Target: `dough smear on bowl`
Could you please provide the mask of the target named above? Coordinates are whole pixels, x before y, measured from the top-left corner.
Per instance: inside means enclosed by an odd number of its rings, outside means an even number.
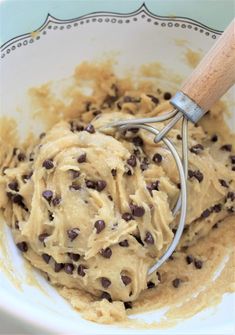
[[[169,100],[172,93],[164,92],[145,83],[133,88],[130,81],[119,80],[109,68],[83,64],[75,72],[74,85],[69,94],[71,101],[67,104],[53,97],[48,85],[31,91],[35,98],[44,108],[43,113],[50,106],[49,118],[50,128],[38,138],[32,136],[20,144],[14,135],[10,141],[3,129],[11,127],[11,122],[5,119],[1,123],[2,132],[0,146],[0,205],[7,223],[11,228],[17,247],[30,262],[45,273],[52,284],[59,288],[60,292],[89,319],[106,323],[126,320],[126,311],[140,311],[162,305],[172,302],[171,295],[177,303],[179,290],[186,298],[193,289],[189,284],[194,281],[194,288],[199,287],[197,281],[206,283],[221,260],[223,253],[218,253],[219,248],[228,251],[234,241],[234,210],[235,160],[233,138],[226,127],[220,112],[225,107],[220,101],[197,126],[189,125],[189,158],[188,209],[186,226],[180,245],[169,261],[151,276],[147,275],[148,270],[165,251],[172,240],[177,227],[178,217],[174,218],[172,212],[180,191],[177,169],[172,156],[163,144],[154,144],[152,135],[142,130],[134,129],[122,132],[104,126],[115,120],[138,117],[154,116],[170,110]],[[179,124],[168,135],[180,153],[182,141]],[[93,80],[93,94],[88,97],[78,90],[81,82],[88,79]],[[219,240],[219,229],[225,234],[224,242]],[[156,124],[160,129],[164,124]]]

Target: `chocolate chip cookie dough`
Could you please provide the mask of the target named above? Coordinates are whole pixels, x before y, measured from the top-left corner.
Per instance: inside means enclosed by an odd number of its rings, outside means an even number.
[[[186,225],[180,245],[169,261],[151,276],[147,275],[148,269],[164,252],[171,242],[177,227],[177,219],[171,214],[180,192],[179,179],[174,161],[164,144],[154,144],[152,135],[142,130],[134,129],[121,132],[104,127],[112,121],[129,118],[159,115],[171,108],[168,101],[171,97],[171,92],[164,92],[147,83],[134,87],[130,80],[121,80],[114,75],[110,67],[83,64],[75,71],[73,88],[67,93],[71,101],[69,105],[53,96],[48,85],[30,91],[35,101],[40,105],[43,114],[50,105],[48,130],[37,138],[32,136],[20,145],[10,120],[1,120],[0,187],[0,207],[8,224],[12,229],[16,245],[25,257],[36,267],[43,271],[52,284],[88,319],[107,323],[126,320],[126,313],[161,307],[161,301],[170,302],[176,291],[184,291],[186,296],[202,282],[206,283],[221,260],[223,252],[217,253],[214,245],[228,252],[234,242],[235,156],[233,152],[234,138],[225,126],[221,111],[223,104],[219,103],[209,112],[201,123],[189,128],[189,151],[188,212]],[[177,125],[168,135],[179,151],[181,147],[180,125]],[[83,80],[92,80],[93,93],[90,97],[85,95],[78,89]],[[225,236],[226,245],[218,240],[220,228]],[[225,291],[230,287],[228,282]],[[194,286],[189,288],[191,282]]]

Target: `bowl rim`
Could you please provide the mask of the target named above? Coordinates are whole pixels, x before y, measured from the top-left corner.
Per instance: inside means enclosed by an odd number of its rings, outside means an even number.
[[[90,19],[94,22],[108,22],[107,19],[112,20],[113,23],[123,23],[122,20],[126,19],[126,23],[131,17],[134,21],[141,13],[141,18],[149,20],[153,19],[155,25],[161,24],[161,26],[175,27],[179,27],[197,30],[215,39],[222,34],[223,31],[212,28],[194,19],[182,16],[161,16],[156,14],[149,10],[144,2],[139,8],[129,13],[123,13],[108,11],[97,11],[89,13],[70,19],[59,19],[48,13],[45,20],[41,26],[31,32],[18,35],[3,43],[0,48],[1,58],[2,59],[19,47],[29,45],[39,40],[42,36],[46,34],[46,30],[53,28],[55,29],[56,25],[59,25],[61,30],[65,28],[69,29],[73,26],[80,24],[88,23]]]

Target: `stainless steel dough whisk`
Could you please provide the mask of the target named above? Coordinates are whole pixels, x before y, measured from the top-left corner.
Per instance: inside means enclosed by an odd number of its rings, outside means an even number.
[[[187,188],[186,183],[188,176],[188,139],[187,141],[188,120],[194,123],[198,122],[209,109],[235,82],[235,21],[233,20],[218,40],[209,51],[190,76],[186,81],[181,88],[170,101],[174,108],[172,111],[156,117],[127,120],[120,121],[112,123],[110,126],[122,129],[140,128],[155,134],[154,142],[157,143],[162,140],[173,156],[175,160],[180,178],[181,192],[173,211],[174,216],[180,211],[179,221],[177,230],[171,243],[166,251],[149,270],[148,274],[154,273],[171,255],[176,248],[182,235],[186,219],[187,205]],[[172,142],[165,136],[180,119],[182,119],[182,161]],[[148,124],[165,121],[170,120],[161,131]]]

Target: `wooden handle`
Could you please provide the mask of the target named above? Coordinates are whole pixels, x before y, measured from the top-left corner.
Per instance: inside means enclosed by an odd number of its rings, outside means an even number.
[[[235,80],[235,20],[233,20],[218,40],[202,60],[184,84],[181,90],[184,93],[197,103],[205,112],[234,84]]]

